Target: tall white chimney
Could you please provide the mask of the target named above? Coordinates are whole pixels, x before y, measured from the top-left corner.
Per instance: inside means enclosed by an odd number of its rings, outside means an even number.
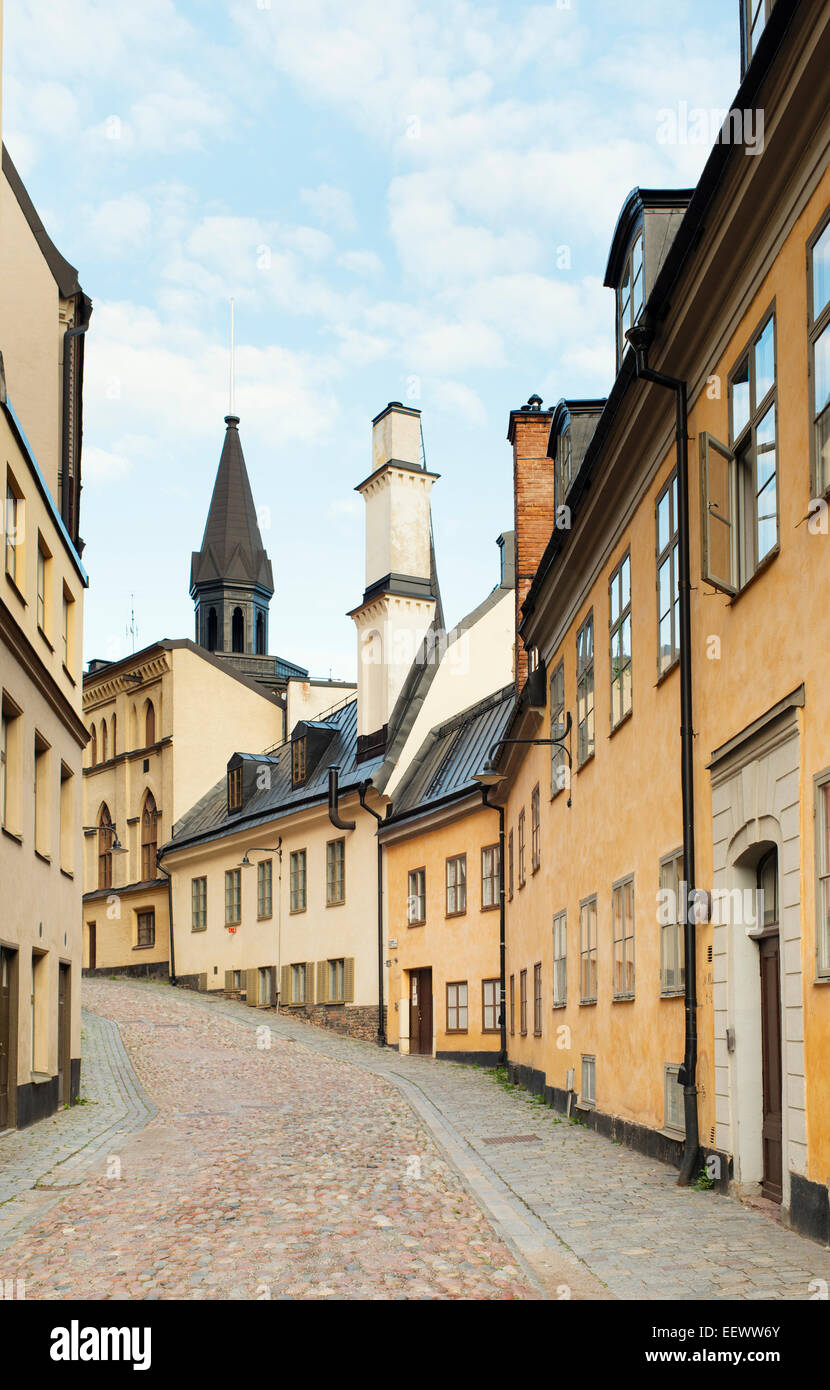
[[[372,422],[372,472],[357,488],[366,503],[366,549],[365,588],[362,602],[352,613],[358,637],[358,754],[365,757],[383,751],[389,717],[422,642],[434,618],[438,595],[434,592],[429,493],[438,475],[425,470],[421,462],[420,411],[393,401]]]

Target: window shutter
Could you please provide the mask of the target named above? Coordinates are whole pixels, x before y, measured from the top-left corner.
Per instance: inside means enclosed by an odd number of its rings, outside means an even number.
[[[283,1007],[291,1002],[290,987],[290,967],[286,965],[282,965],[280,973],[280,1005]]]
[[[317,965],[317,1002],[321,1003],[330,1002],[328,995],[327,980],[327,961],[320,961]]]
[[[702,578],[717,589],[733,597],[737,593],[736,464],[734,452],[703,430],[700,435],[701,494]]]
[[[249,1006],[255,1006],[258,1002],[258,970],[255,968],[246,970],[246,1001]]]
[[[198,977],[198,990],[201,992],[207,992],[207,973],[201,973]]]
[[[224,987],[226,992],[232,992],[234,987],[233,976],[234,972],[230,970],[225,970],[225,985]]]
[[[354,1002],[354,958],[346,958],[344,962],[344,1002]]]
[[[306,962],[306,1003],[313,1004],[315,1001],[314,978],[314,973],[315,967],[313,962]]]

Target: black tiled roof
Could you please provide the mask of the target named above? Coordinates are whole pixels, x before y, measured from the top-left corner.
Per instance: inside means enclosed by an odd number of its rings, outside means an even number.
[[[233,581],[244,584],[255,584],[272,595],[274,588],[271,564],[263,545],[239,434],[237,416],[227,416],[226,432],[200,551],[193,553],[191,568],[191,592],[196,584],[214,581]]]
[[[173,837],[163,848],[162,853],[201,840],[213,840],[241,829],[252,829],[307,805],[326,801],[328,794],[328,767],[338,766],[341,792],[351,791],[370,778],[381,762],[382,757],[357,763],[357,700],[353,700],[326,718],[326,727],[333,727],[335,732],[318,766],[310,769],[306,784],[293,788],[291,778],[291,746],[290,741],[269,754],[240,754],[246,760],[270,768],[270,786],[249,796],[241,813],[229,814],[227,808],[227,777],[223,778],[175,824]]]

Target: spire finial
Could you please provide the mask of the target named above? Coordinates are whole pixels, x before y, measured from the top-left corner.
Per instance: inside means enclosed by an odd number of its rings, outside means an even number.
[[[230,373],[229,396],[229,417],[236,417],[235,400],[235,300],[231,296],[230,303]]]

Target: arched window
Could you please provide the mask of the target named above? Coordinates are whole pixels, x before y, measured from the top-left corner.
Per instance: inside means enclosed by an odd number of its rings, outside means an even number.
[[[111,721],[111,754],[114,759],[117,753],[117,728],[116,715],[113,713]]]
[[[145,746],[149,747],[156,742],[155,725],[155,711],[152,701],[148,700],[145,709]]]
[[[265,619],[264,614],[260,611],[257,616],[256,629],[256,650],[257,654],[265,654],[266,649],[265,634]]]
[[[218,628],[217,614],[215,608],[211,607],[208,614],[207,629],[207,649],[214,652],[217,648]]]
[[[112,843],[113,837],[111,817],[107,805],[103,804],[99,815],[98,830],[98,889],[109,889],[112,885]]]
[[[90,731],[90,765],[94,767],[97,763],[97,734],[95,726],[93,725]]]
[[[241,654],[244,650],[244,619],[242,610],[239,606],[234,609],[232,620],[232,652]]]
[[[157,824],[158,816],[155,800],[152,794],[148,789],[145,799],[141,822],[141,879],[146,881],[156,877]]]
[[[108,750],[107,745],[108,741],[108,737],[106,720],[102,720],[101,725],[101,761],[105,763],[108,759]]]

